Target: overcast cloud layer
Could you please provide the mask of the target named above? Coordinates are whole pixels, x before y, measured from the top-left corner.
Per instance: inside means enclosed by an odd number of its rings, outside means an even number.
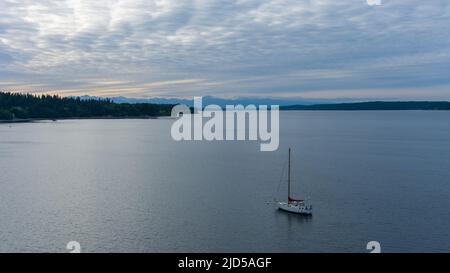
[[[390,99],[450,100],[450,0],[382,0],[381,6],[369,6],[365,0],[273,0],[269,1],[253,0],[218,1],[126,0],[68,1],[0,0],[0,90],[36,92],[55,92],[65,95],[82,95],[144,97],[187,97],[195,95],[209,95],[223,97],[277,97],[302,99],[357,100]]]

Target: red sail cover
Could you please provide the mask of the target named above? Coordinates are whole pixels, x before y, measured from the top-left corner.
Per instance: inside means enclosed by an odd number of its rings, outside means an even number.
[[[302,202],[305,200],[290,198],[292,197],[288,197],[288,203],[297,202]]]

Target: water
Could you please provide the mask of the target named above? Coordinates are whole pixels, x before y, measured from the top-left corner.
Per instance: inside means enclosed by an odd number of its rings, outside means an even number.
[[[403,111],[399,112],[282,112],[281,118],[280,149],[276,152],[260,152],[258,142],[174,142],[170,136],[171,120],[73,120],[24,124],[0,125],[0,252],[66,252],[66,243],[74,240],[80,242],[83,252],[225,252],[366,252],[367,241],[379,240],[383,252],[449,252],[450,246],[450,112]],[[275,209],[273,202],[287,156],[287,147],[293,147],[293,191],[297,197],[311,196],[314,206],[314,215],[310,218],[280,212]],[[286,199],[286,183],[282,183],[277,197]]]

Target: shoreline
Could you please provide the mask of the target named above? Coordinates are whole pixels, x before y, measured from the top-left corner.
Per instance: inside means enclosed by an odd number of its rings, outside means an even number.
[[[158,119],[171,118],[171,116],[166,116],[129,116],[113,117],[109,116],[93,117],[81,117],[59,118],[36,118],[24,119],[4,120],[0,120],[0,124],[25,123],[29,123],[45,121],[53,121],[53,122],[65,120],[117,120],[124,119],[122,120],[131,119]],[[280,109],[280,112],[343,112],[387,112],[385,111],[394,112],[398,112],[405,111],[412,112],[410,111],[433,112],[439,112],[450,111],[446,109],[345,109],[306,109]]]
[[[139,116],[133,117],[135,116],[126,116],[122,117],[81,117],[59,118],[38,118],[24,119],[4,120],[0,120],[0,124],[22,123],[29,123],[45,121],[53,121],[53,122],[65,120],[107,120],[128,119],[156,119],[168,117],[169,116]]]

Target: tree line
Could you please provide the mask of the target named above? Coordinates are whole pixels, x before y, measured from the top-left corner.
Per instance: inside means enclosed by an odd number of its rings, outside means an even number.
[[[126,117],[145,117],[170,116],[173,105],[163,104],[155,104],[141,103],[135,104],[123,103],[119,104],[113,102],[109,99],[82,99],[78,97],[63,97],[56,95],[37,95],[20,93],[0,92],[0,120],[29,119],[49,119],[105,117],[117,118]]]

